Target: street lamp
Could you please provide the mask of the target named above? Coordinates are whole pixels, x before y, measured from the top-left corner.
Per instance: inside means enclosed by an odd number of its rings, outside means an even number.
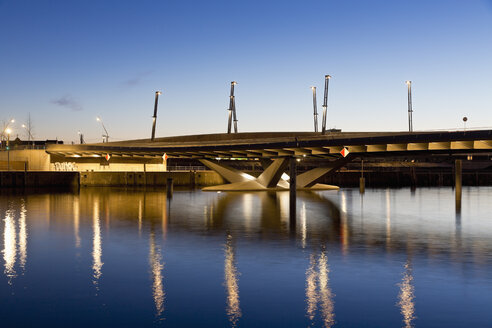
[[[6,131],[9,127],[10,124],[15,122],[15,121],[12,117],[5,125],[5,121],[4,124],[4,128],[2,132],[1,138],[3,139],[1,140],[5,140],[5,135]]]
[[[99,117],[100,116],[96,117],[96,120],[100,122],[105,132],[105,135],[102,135],[103,139],[103,142],[109,142],[109,136],[108,131],[107,131],[101,118]]]
[[[412,115],[413,111],[412,107],[412,103],[411,84],[413,82],[409,81],[405,81],[406,85],[407,83],[408,91],[408,114],[409,128],[409,132],[413,132],[413,120]]]

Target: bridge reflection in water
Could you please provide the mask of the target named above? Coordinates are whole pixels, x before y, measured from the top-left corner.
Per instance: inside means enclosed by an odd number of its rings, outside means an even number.
[[[413,327],[418,316],[415,301],[419,292],[415,289],[413,273],[414,258],[420,256],[431,258],[439,254],[440,260],[444,258],[465,268],[471,264],[477,267],[492,266],[489,255],[492,250],[490,243],[468,242],[467,234],[474,234],[474,229],[463,225],[462,213],[454,222],[456,226],[451,231],[448,222],[426,228],[402,218],[411,214],[415,209],[400,213],[395,191],[385,190],[362,196],[350,190],[343,190],[337,193],[298,192],[298,219],[295,226],[289,224],[289,192],[207,193],[196,191],[176,191],[172,199],[167,199],[165,193],[151,190],[84,189],[78,194],[28,194],[17,197],[1,198],[0,205],[4,221],[2,226],[4,274],[7,283],[14,286],[19,273],[28,273],[29,238],[40,231],[48,231],[52,234],[68,231],[72,239],[71,246],[75,254],[84,253],[91,257],[91,279],[96,289],[97,296],[110,292],[108,280],[113,271],[110,254],[124,242],[140,247],[140,241],[144,241],[148,260],[147,268],[133,268],[131,272],[138,271],[147,273],[148,285],[138,287],[146,290],[153,303],[153,315],[159,320],[168,318],[175,298],[176,287],[167,284],[167,270],[180,263],[169,259],[166,254],[171,248],[164,246],[169,236],[188,234],[201,238],[205,236],[221,247],[221,269],[223,273],[223,315],[232,327],[241,326],[241,322],[247,319],[251,295],[242,291],[243,281],[248,281],[248,269],[240,273],[238,269],[243,261],[249,261],[247,255],[241,252],[243,245],[266,240],[288,245],[294,243],[294,249],[307,252],[302,262],[305,279],[296,282],[304,289],[303,311],[309,325],[331,327],[343,316],[337,314],[338,298],[344,298],[344,290],[332,281],[341,265],[340,258],[375,250],[406,257],[402,263],[403,273],[394,283],[388,282],[389,289],[394,287],[393,302],[405,327]],[[439,205],[444,194],[441,190],[432,195]],[[432,214],[439,222],[442,208]],[[377,214],[371,214],[375,207],[383,207]],[[417,191],[404,201],[420,196]],[[360,196],[360,207],[353,200]],[[40,214],[39,209],[48,209]],[[448,197],[454,197],[450,191]]]

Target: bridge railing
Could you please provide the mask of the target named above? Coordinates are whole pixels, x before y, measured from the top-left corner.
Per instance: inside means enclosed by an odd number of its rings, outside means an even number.
[[[167,170],[170,171],[202,171],[209,170],[207,167],[203,166],[190,166],[192,165],[186,166],[180,166],[174,165],[176,166],[167,166]]]

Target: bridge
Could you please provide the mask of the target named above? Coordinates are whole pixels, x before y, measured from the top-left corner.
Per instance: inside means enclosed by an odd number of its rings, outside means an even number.
[[[492,130],[472,130],[464,131],[380,132],[332,132],[325,134],[313,132],[269,132],[193,135],[148,139],[133,140],[93,144],[69,145],[49,145],[46,150],[49,154],[69,159],[103,157],[109,154],[111,158],[118,158],[122,160],[135,158],[159,159],[165,154],[171,158],[184,158],[197,159],[211,169],[219,173],[229,184],[204,188],[204,190],[273,190],[298,189],[322,190],[327,189],[337,189],[336,186],[317,184],[318,180],[330,172],[338,169],[355,158],[373,156],[385,157],[422,155],[427,156],[471,154],[478,153],[492,153]],[[265,170],[257,178],[221,163],[222,159],[258,159]],[[329,160],[328,164],[297,175],[295,167],[297,158],[322,159]],[[345,148],[349,151],[348,157],[343,157],[340,152]],[[285,174],[286,168],[290,166],[290,175]]]

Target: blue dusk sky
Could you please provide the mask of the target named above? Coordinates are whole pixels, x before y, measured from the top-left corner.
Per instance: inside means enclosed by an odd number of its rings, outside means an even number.
[[[0,121],[15,117],[14,134],[26,138],[21,125],[30,113],[34,127],[33,133],[37,139],[77,140],[77,131],[83,131],[87,143],[100,141],[103,130],[95,118],[101,116],[112,140],[146,138],[150,136],[155,90],[161,90],[156,136],[166,136],[226,132],[230,81],[237,80],[236,101],[239,131],[313,131],[311,85],[318,87],[318,110],[321,111],[325,73],[333,76],[330,82],[327,127],[351,131],[408,130],[406,80],[412,80],[414,130],[463,128],[462,116],[468,116],[468,127],[492,127],[492,0],[390,0],[208,1],[0,0]]]

